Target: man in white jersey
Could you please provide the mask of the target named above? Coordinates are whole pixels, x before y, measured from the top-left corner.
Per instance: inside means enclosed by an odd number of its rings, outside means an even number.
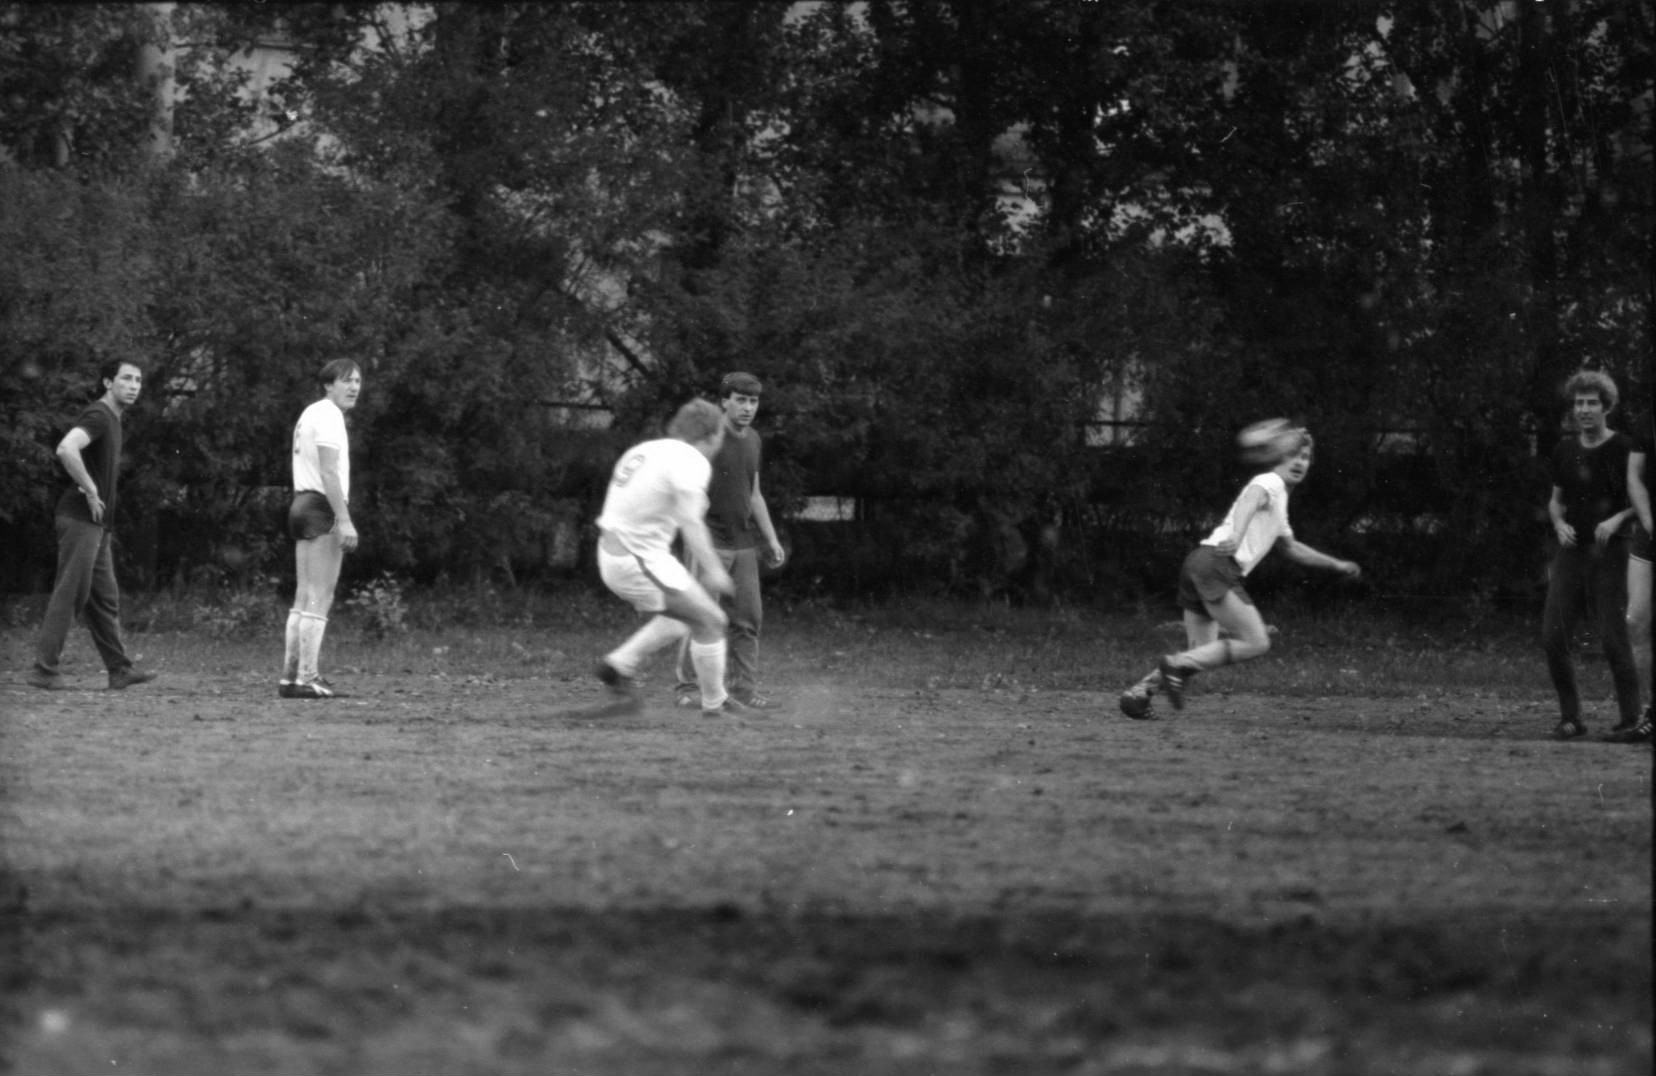
[[[350,476],[349,445],[344,413],[355,407],[363,384],[359,366],[349,359],[336,359],[326,364],[317,375],[324,396],[306,408],[294,428],[292,450],[293,499],[288,518],[288,531],[295,541],[297,585],[295,601],[286,623],[284,666],[277,693],[283,699],[328,699],[338,694],[318,673],[319,654],[345,552],[355,550],[359,539],[349,512]]]
[[[1150,716],[1152,694],[1163,689],[1176,709],[1183,708],[1183,689],[1196,672],[1262,657],[1270,648],[1268,628],[1241,582],[1272,549],[1279,549],[1298,564],[1332,570],[1354,580],[1361,574],[1358,565],[1322,553],[1295,539],[1288,517],[1288,493],[1305,479],[1312,461],[1312,437],[1304,429],[1271,469],[1253,477],[1240,493],[1221,525],[1185,559],[1177,589],[1187,637],[1187,650],[1160,658],[1156,669],[1120,696],[1121,710],[1136,720]]]
[[[644,442],[626,451],[615,466],[598,523],[600,537],[597,558],[601,577],[611,591],[650,618],[632,636],[598,662],[598,676],[612,695],[611,713],[643,708],[634,677],[650,655],[688,636],[705,718],[747,713],[747,709],[725,691],[726,618],[715,596],[731,593],[732,581],[717,555],[705,523],[711,462],[725,438],[722,410],[699,399],[682,406],[669,425],[667,438]],[[686,554],[703,579],[699,583],[672,553],[673,541],[682,534]]]

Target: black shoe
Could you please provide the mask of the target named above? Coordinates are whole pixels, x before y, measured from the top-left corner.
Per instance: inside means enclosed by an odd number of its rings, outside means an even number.
[[[67,687],[61,675],[46,672],[36,667],[31,669],[27,677],[27,681],[31,686],[45,690],[63,690]]]
[[[1571,719],[1562,719],[1555,727],[1552,738],[1562,741],[1571,740],[1586,736],[1587,731],[1586,726],[1578,719]]]
[[[1614,728],[1604,738],[1606,742],[1621,743],[1645,743],[1652,742],[1653,734],[1652,707],[1647,706],[1638,721],[1631,725],[1619,725]]]
[[[777,704],[770,698],[751,690],[733,690],[729,695],[738,701],[745,708],[757,711],[764,711],[774,709]]]
[[[1152,714],[1152,697],[1143,685],[1136,685],[1121,694],[1119,704],[1121,711],[1126,717],[1137,720],[1149,719]]]
[[[1183,694],[1189,680],[1200,670],[1194,667],[1174,665],[1170,656],[1165,656],[1158,660],[1158,670],[1161,676],[1162,686],[1175,710],[1182,710],[1184,703]]]
[[[701,712],[703,717],[713,719],[729,717],[765,717],[764,711],[748,705],[733,695],[729,695],[719,707],[710,708],[704,707]]]
[[[282,698],[312,700],[340,698],[340,693],[336,691],[324,679],[318,678],[308,682],[290,684],[285,688],[279,688],[279,693]]]
[[[155,671],[141,669],[133,665],[123,669],[110,671],[108,675],[108,689],[113,690],[122,690],[128,687],[140,685],[154,680],[158,675]]]
[[[606,660],[600,660],[596,666],[596,676],[609,690],[611,694],[618,698],[631,699],[638,695],[638,688],[635,680],[619,671]]]

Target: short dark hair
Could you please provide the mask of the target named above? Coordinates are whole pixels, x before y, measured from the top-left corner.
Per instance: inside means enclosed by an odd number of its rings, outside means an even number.
[[[104,360],[98,366],[98,393],[100,394],[104,391],[103,382],[108,381],[113,381],[119,376],[120,370],[123,366],[130,366],[138,370],[141,375],[144,371],[143,366],[137,360],[113,358]]]
[[[757,397],[762,394],[762,385],[758,378],[750,373],[737,371],[725,374],[721,380],[719,390],[721,401],[733,394],[739,394]]]
[[[350,359],[341,358],[329,361],[319,371],[317,377],[318,383],[324,391],[331,385],[354,374],[361,374],[361,368],[355,361]]]

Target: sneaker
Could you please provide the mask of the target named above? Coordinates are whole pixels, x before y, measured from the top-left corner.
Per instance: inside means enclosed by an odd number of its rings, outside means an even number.
[[[155,680],[159,673],[134,666],[130,666],[123,669],[110,671],[108,675],[108,689],[113,690],[122,690],[128,687],[143,684]]]
[[[27,677],[27,682],[32,686],[45,690],[65,690],[65,683],[60,675],[46,672],[37,667],[31,669]]]
[[[292,699],[328,699],[340,697],[324,679],[318,678],[309,682],[295,683],[288,685],[287,692],[280,697]]]
[[[596,666],[596,676],[616,698],[629,700],[637,697],[638,693],[637,683],[633,678],[622,673],[607,661],[601,659]]]
[[[736,699],[746,708],[761,711],[773,709],[776,704],[769,698],[751,690],[733,690],[729,695]]]
[[[1142,685],[1136,685],[1121,694],[1119,701],[1120,709],[1126,717],[1137,720],[1145,720],[1152,716],[1152,698]]]
[[[1586,726],[1578,719],[1565,718],[1561,720],[1555,727],[1553,731],[1553,738],[1562,741],[1571,740],[1585,736],[1587,732]]]
[[[763,716],[763,711],[757,708],[749,706],[731,694],[720,706],[712,708],[703,707],[701,713],[704,718],[716,719],[730,717],[752,717]]]
[[[1607,742],[1620,743],[1644,743],[1651,742],[1653,738],[1652,708],[1647,706],[1638,721],[1629,726],[1619,725],[1611,730],[1604,738]]]
[[[1162,686],[1174,708],[1181,711],[1184,704],[1183,693],[1189,681],[1199,670],[1194,667],[1174,665],[1170,656],[1165,656],[1158,660],[1158,671],[1161,677]]]

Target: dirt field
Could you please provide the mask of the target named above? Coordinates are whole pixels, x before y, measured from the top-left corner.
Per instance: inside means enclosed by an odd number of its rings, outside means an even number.
[[[796,657],[779,689],[792,703],[770,719],[712,723],[673,709],[657,667],[653,708],[640,718],[581,720],[559,712],[594,698],[583,654],[528,648],[481,676],[339,644],[351,698],[318,705],[274,699],[265,647],[237,651],[187,637],[146,642],[165,679],[121,694],[104,692],[83,652],[74,691],[45,694],[22,684],[26,635],[6,635],[0,747],[4,1018],[0,1070],[23,1073],[967,1074],[1040,1073],[1625,1074],[1652,1068],[1650,749],[1547,741],[1551,703],[1530,684],[1464,698],[1225,694],[1217,674],[1181,716],[1144,724],[1121,719],[1105,687],[1047,689],[998,675],[966,688],[944,676],[895,685],[862,653]]]

